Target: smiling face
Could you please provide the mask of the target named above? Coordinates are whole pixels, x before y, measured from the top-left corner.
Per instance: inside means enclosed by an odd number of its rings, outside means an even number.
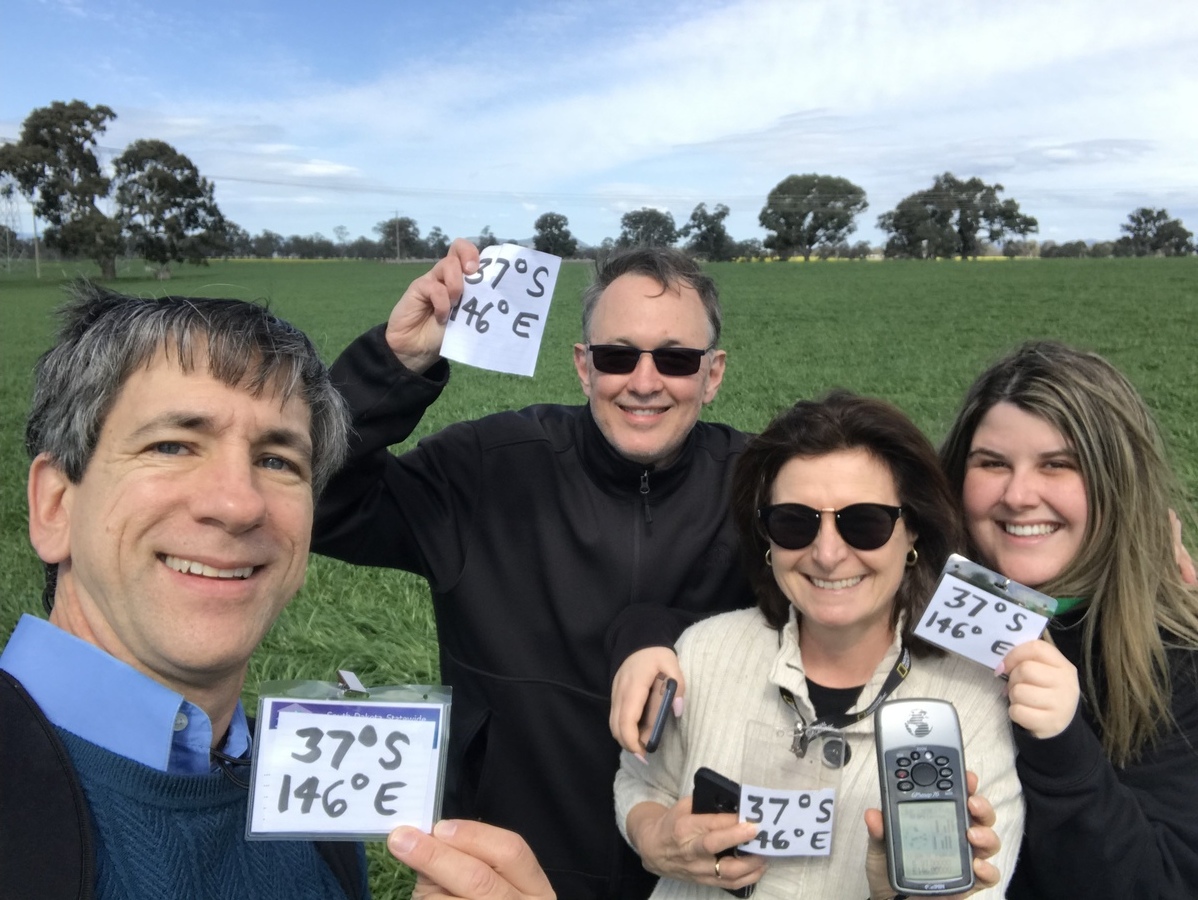
[[[723,376],[725,355],[721,349],[705,354],[697,373],[687,376],[662,376],[648,353],[641,355],[633,372],[623,375],[598,372],[585,345],[576,344],[574,365],[600,431],[622,456],[642,464],[667,465],[674,460],[698,418],[703,405],[714,400]],[[601,295],[591,319],[588,340],[593,344],[618,344],[648,350],[664,347],[706,348],[711,342],[710,326],[699,294],[690,286],[664,290],[652,277],[628,273],[614,280]]]
[[[770,542],[772,572],[779,587],[802,617],[802,633],[812,636],[837,634],[838,644],[846,634],[863,641],[871,638],[888,645],[894,597],[903,579],[906,556],[916,540],[900,516],[890,540],[877,550],[861,551],[847,544],[837,531],[834,515],[824,513],[815,542],[800,550],[788,550]],[[794,457],[783,465],[773,483],[769,503],[801,503],[818,510],[840,509],[853,504],[866,502],[900,506],[897,485],[887,465],[863,449],[852,449],[811,457]]]
[[[1085,484],[1078,466],[1077,456],[1067,439],[1048,421],[1004,401],[993,406],[980,421],[972,439],[963,484],[963,499],[967,528],[983,563],[1009,578],[1036,588],[1060,575],[1081,549],[1087,523],[1088,507]]]
[[[180,693],[240,684],[249,657],[279,613],[303,583],[312,521],[310,416],[305,402],[293,397],[285,403],[268,390],[258,397],[214,379],[205,369],[187,374],[161,352],[149,365],[130,374],[106,418],[93,454],[79,483],[72,483],[43,453],[30,467],[30,536],[43,561],[60,564],[52,621]]]

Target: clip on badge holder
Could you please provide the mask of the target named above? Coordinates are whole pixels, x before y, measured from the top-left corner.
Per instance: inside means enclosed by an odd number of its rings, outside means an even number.
[[[278,681],[261,684],[253,756],[246,838],[253,840],[383,840],[396,826],[409,825],[428,832],[440,815],[448,741],[451,689],[445,686],[397,685],[366,687],[352,671],[340,670],[337,683],[314,681]]]
[[[929,643],[970,659],[993,670],[1013,647],[1039,638],[1059,606],[1056,599],[1010,579],[962,556],[954,554],[946,562],[935,590],[919,617],[913,633]]]
[[[754,839],[740,846],[742,851],[775,857],[771,865],[817,864],[815,857],[829,857],[832,851],[832,834],[836,798],[848,754],[846,737],[834,728],[809,732],[801,742],[797,729],[753,721],[746,728],[741,776],[740,819],[760,828]]]

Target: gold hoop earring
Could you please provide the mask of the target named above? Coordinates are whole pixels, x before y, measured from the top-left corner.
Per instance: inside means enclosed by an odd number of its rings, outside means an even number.
[[[917,562],[919,555],[917,551],[913,546],[909,551],[906,557],[906,567],[913,567]]]
[[[767,547],[764,558],[767,568],[772,568],[772,557],[771,552],[772,548]]]

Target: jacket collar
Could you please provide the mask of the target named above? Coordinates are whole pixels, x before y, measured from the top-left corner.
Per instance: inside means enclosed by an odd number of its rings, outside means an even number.
[[[642,479],[647,475],[651,503],[674,492],[686,479],[694,461],[696,438],[694,427],[688,435],[677,457],[669,466],[661,468],[632,461],[624,457],[608,442],[595,421],[589,405],[579,407],[575,432],[580,455],[587,476],[605,492],[618,496],[636,496],[641,493]]]

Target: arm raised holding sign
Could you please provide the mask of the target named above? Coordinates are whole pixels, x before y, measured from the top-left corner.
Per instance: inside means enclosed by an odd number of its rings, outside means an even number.
[[[451,245],[447,254],[429,272],[413,281],[395,306],[388,320],[385,334],[386,342],[399,361],[413,373],[422,374],[438,361],[452,306],[462,295],[465,277],[478,271],[479,252],[473,243],[459,237]]]
[[[350,563],[403,569],[426,578],[436,615],[442,681],[454,689],[443,808],[447,817],[505,823],[528,841],[557,893],[572,900],[648,896],[653,880],[616,830],[612,792],[616,764],[600,699],[609,692],[615,663],[647,645],[671,645],[683,627],[702,615],[744,604],[749,591],[737,564],[724,487],[744,437],[734,429],[698,418],[722,381],[725,354],[719,347],[721,315],[715,284],[692,259],[670,248],[635,248],[606,257],[579,305],[579,341],[541,348],[562,368],[573,364],[581,386],[576,404],[542,403],[500,411],[505,380],[495,379],[496,399],[483,417],[444,424],[453,412],[439,409],[443,427],[396,453],[448,385],[457,364],[481,365],[489,352],[514,364],[496,371],[511,372],[532,356],[548,319],[553,263],[529,248],[498,244],[479,253],[459,241],[447,257],[413,282],[390,317],[351,343],[333,366],[333,377],[354,417],[350,459],[319,499],[312,548]],[[458,354],[454,342],[468,344],[477,355]]]

